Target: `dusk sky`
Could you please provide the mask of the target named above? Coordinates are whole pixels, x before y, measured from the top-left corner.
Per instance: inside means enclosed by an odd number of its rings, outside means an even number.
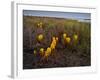
[[[85,19],[91,19],[91,14],[89,13],[82,13],[68,12],[61,12],[47,11],[41,11],[27,10],[23,10],[23,15],[28,15],[35,16],[48,17],[52,17],[63,18],[67,18],[80,20]]]

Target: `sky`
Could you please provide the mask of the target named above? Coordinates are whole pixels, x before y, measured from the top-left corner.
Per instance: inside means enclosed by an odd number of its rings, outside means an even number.
[[[47,17],[52,17],[63,18],[74,19],[78,20],[91,19],[91,14],[89,13],[83,13],[69,12],[62,12],[48,11],[41,11],[27,10],[23,10],[23,15],[29,15],[34,16]]]

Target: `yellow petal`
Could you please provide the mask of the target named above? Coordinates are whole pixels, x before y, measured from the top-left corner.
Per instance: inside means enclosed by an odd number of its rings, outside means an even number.
[[[78,39],[78,35],[76,34],[74,34],[74,40],[77,40]]]
[[[58,37],[56,37],[56,41],[58,41]]]
[[[63,35],[64,40],[67,36],[67,34],[65,32]]]
[[[70,43],[71,39],[70,37],[66,37],[66,42],[69,43]]]
[[[34,53],[34,54],[35,56],[37,52],[36,51],[35,49],[33,53]]]
[[[44,48],[40,48],[40,52],[43,53],[44,52]]]
[[[38,35],[38,41],[39,41],[43,40],[43,36],[44,38],[43,34],[39,34],[41,35]]]

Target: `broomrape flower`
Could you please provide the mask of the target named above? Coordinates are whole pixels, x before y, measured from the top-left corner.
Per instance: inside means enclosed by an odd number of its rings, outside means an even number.
[[[44,48],[40,48],[40,52],[42,56],[44,53]]]
[[[58,41],[58,37],[53,37],[52,42],[52,43],[56,45],[57,41]]]
[[[71,39],[70,37],[66,37],[66,39],[65,39],[67,43],[70,43]]]
[[[52,37],[52,40],[56,40],[56,38],[54,37]]]
[[[44,55],[47,59],[48,57],[51,53],[53,49],[54,51],[57,41],[58,41],[58,37],[52,37],[52,41],[50,47],[49,46],[45,52],[45,55]]]
[[[43,34],[39,34],[38,37],[38,41],[42,41],[44,37]]]
[[[45,52],[45,57],[48,57],[51,53],[51,48],[49,46]]]
[[[63,35],[64,40],[67,36],[67,34],[65,32]]]
[[[49,53],[51,53],[51,48],[49,46],[47,49],[48,54]]]
[[[42,28],[43,23],[41,21],[40,24],[40,28]]]
[[[58,37],[56,37],[56,41],[58,41]]]
[[[37,24],[38,26],[38,27],[42,28],[43,23],[41,22]]]
[[[33,52],[35,56],[37,52],[37,51],[35,49]]]
[[[52,50],[55,49],[55,46],[52,42],[50,46],[50,47]]]
[[[52,40],[50,47],[52,50],[55,49],[55,48],[58,38],[53,37]]]
[[[56,40],[53,40],[52,43],[53,44],[56,46]]]
[[[40,26],[39,22],[38,25],[37,23],[38,27]]]
[[[77,40],[78,39],[78,35],[76,34],[74,34],[74,40]]]

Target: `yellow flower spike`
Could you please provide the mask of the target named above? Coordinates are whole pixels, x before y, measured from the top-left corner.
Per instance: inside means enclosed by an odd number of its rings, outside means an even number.
[[[70,43],[71,39],[70,37],[66,37],[66,42],[69,43]]]
[[[52,42],[50,46],[50,47],[52,50],[55,49],[55,46]]]
[[[43,23],[41,21],[40,24],[40,28],[42,28]]]
[[[43,34],[39,34],[38,37],[38,41],[42,41],[44,37]]]
[[[55,46],[56,44],[56,40],[53,40],[52,42]]]
[[[55,38],[54,36],[52,39],[53,41],[57,39]]]
[[[58,37],[56,37],[56,41],[58,41]]]
[[[45,57],[49,56],[51,53],[51,48],[49,46],[45,52]]]
[[[51,48],[49,46],[47,49],[48,53],[51,53]]]
[[[40,48],[40,52],[42,56],[44,53],[44,48]]]
[[[39,22],[38,25],[37,23],[38,27],[40,26]]]
[[[63,35],[64,40],[67,36],[67,34],[65,32]]]
[[[74,40],[77,40],[78,39],[78,35],[76,34],[74,34]]]
[[[33,52],[35,56],[37,52],[37,51],[35,49]]]
[[[41,25],[44,23],[40,22],[40,26]]]

